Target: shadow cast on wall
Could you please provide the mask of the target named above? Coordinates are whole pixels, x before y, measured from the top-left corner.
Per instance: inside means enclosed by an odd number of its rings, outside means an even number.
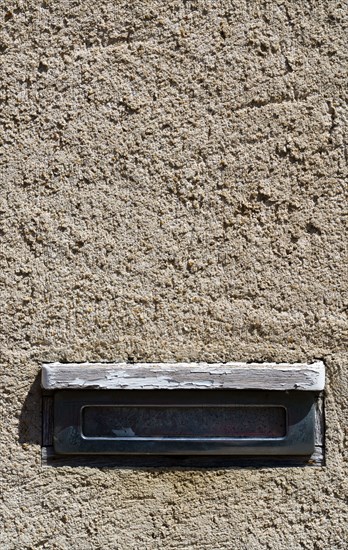
[[[41,445],[42,439],[42,401],[40,379],[41,381],[41,373],[39,372],[36,376],[25,399],[19,416],[18,433],[18,440],[20,444],[27,443]]]

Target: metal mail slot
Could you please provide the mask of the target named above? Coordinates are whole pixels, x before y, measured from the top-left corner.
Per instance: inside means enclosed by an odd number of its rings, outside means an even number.
[[[101,455],[224,455],[247,456],[309,456],[313,453],[315,444],[315,392],[242,390],[131,390],[61,390],[54,393],[54,419],[53,438],[55,454]]]

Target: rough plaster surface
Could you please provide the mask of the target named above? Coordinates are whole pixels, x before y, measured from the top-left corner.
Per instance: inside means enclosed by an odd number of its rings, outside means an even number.
[[[340,550],[348,548],[347,416],[348,402],[347,305],[347,150],[347,4],[339,1],[219,1],[3,0],[1,7],[1,221],[2,308],[1,319],[1,549],[137,549]],[[258,361],[307,362],[323,358],[327,366],[327,467],[319,469],[201,470],[101,470],[89,468],[42,468],[40,461],[40,393],[37,375],[42,361]]]

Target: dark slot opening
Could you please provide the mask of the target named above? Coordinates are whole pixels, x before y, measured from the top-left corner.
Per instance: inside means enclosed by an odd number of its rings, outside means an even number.
[[[82,408],[82,434],[88,438],[130,438],[134,437],[147,438],[273,438],[285,437],[286,433],[286,411],[284,407],[257,406],[170,406],[113,406],[95,405]]]

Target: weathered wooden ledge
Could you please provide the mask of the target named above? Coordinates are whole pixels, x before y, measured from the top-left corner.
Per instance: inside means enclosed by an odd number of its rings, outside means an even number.
[[[54,363],[44,364],[42,368],[42,387],[46,390],[71,389],[125,389],[129,390],[142,389],[147,390],[162,389],[216,389],[255,390],[276,390],[323,391],[325,383],[325,367],[323,362],[319,361],[312,364],[298,363],[294,364],[282,363],[153,363],[72,363],[68,364]]]

